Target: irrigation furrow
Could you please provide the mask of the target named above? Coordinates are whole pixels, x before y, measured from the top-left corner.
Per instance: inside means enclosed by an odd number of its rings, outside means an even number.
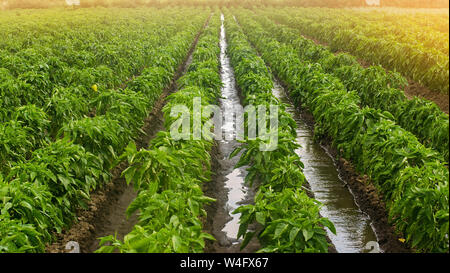
[[[254,189],[250,188],[244,184],[244,180],[247,173],[244,167],[233,169],[239,158],[238,156],[231,158],[229,156],[233,150],[241,145],[236,139],[236,120],[233,115],[235,106],[242,105],[236,85],[235,80],[234,73],[230,63],[230,59],[226,52],[227,48],[227,43],[225,35],[225,28],[223,24],[223,14],[221,18],[222,22],[220,37],[220,51],[221,78],[223,85],[221,92],[220,107],[223,115],[222,130],[222,136],[221,140],[217,141],[217,152],[215,174],[215,178],[207,193],[214,197],[217,201],[214,206],[208,209],[208,214],[211,232],[217,241],[208,245],[206,251],[209,252],[239,252],[240,242],[237,237],[239,226],[239,214],[233,214],[231,213],[241,205],[248,204],[253,199]],[[257,243],[246,248],[245,251],[255,251],[259,247]],[[242,110],[238,110],[237,114],[242,114]]]

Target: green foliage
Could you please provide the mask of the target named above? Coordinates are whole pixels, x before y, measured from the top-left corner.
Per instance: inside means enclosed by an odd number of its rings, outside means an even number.
[[[398,201],[391,204],[392,208],[389,215],[394,219],[393,222],[399,230],[408,235],[406,239],[410,242],[413,247],[431,252],[444,252],[448,251],[449,245],[448,237],[449,223],[449,187],[448,180],[443,182],[441,177],[449,177],[448,169],[436,163],[429,163],[421,167],[409,167],[403,170],[400,176],[390,181],[396,188],[394,192]],[[411,177],[415,177],[416,183],[410,183]],[[399,198],[396,196],[404,196],[404,198]]]
[[[407,77],[423,84],[433,90],[449,94],[449,82],[448,35],[431,28],[432,24],[425,26],[419,26],[413,22],[412,16],[403,20],[392,17],[385,21],[376,13],[365,15],[341,10],[324,12],[319,9],[285,9],[279,12],[268,14],[273,19],[296,28],[304,35],[328,43],[330,48],[333,52],[346,51],[371,64],[380,64],[389,69],[398,71]],[[437,21],[444,19],[440,17]]]
[[[32,225],[27,224],[23,224],[18,220],[12,220],[6,216],[2,213],[0,216],[0,253],[15,253],[30,252],[34,252],[40,248],[35,247],[38,246],[42,249],[43,245],[39,238],[41,234],[40,234],[34,229]]]
[[[309,109],[312,113],[316,122],[316,135],[329,137],[333,140],[333,144],[344,158],[351,159],[357,169],[368,175],[380,191],[388,205],[389,218],[401,236],[405,236],[408,243],[419,251],[430,252],[448,252],[448,169],[445,165],[446,161],[441,154],[421,144],[417,137],[396,124],[394,115],[389,112],[367,107],[360,108],[362,98],[355,91],[349,92],[335,75],[328,74],[319,64],[300,60],[296,50],[303,50],[275,41],[269,33],[256,23],[245,12],[239,12],[237,18],[245,28],[249,38],[261,52],[262,57],[269,63],[278,76],[288,87],[293,101]],[[417,119],[409,123],[415,124],[434,119],[435,112],[429,116],[421,116],[416,113],[426,113],[430,110],[419,110],[415,111],[411,109],[411,115],[417,115]],[[388,82],[394,85],[403,83],[394,74]],[[368,77],[374,73],[379,76],[380,69],[375,68],[365,71]],[[419,100],[413,100],[404,105],[412,104],[420,109]],[[424,108],[432,109],[435,107],[420,101]],[[386,103],[388,108],[395,109],[398,105]],[[330,56],[322,52],[327,59],[330,66]],[[343,63],[351,63],[346,56]],[[400,94],[393,97],[402,97]],[[436,128],[438,132],[442,128]]]
[[[58,130],[66,123],[83,118],[89,112],[88,101],[85,96],[84,92],[79,88],[61,88],[55,89],[52,95],[44,109],[52,119],[50,126],[50,136],[56,136]]]
[[[111,180],[110,170],[128,142],[136,137],[153,104],[170,82],[178,65],[185,57],[196,33],[205,20],[207,13],[194,14],[195,10],[187,11],[190,15],[188,25],[178,10],[167,10],[156,17],[144,12],[122,10],[114,12],[122,23],[116,21],[105,24],[104,18],[97,13],[89,19],[90,12],[80,12],[78,21],[83,22],[77,27],[60,16],[47,16],[46,26],[34,40],[27,35],[14,35],[15,39],[8,39],[0,42],[0,76],[3,81],[0,85],[2,100],[0,115],[0,198],[1,202],[0,227],[0,252],[44,252],[45,244],[51,242],[56,234],[69,227],[76,218],[76,210],[86,208],[91,192]],[[133,74],[139,74],[143,67],[152,64],[141,76],[152,83],[142,90],[134,91],[129,88],[118,89],[118,85],[130,81],[129,86],[137,86],[140,78],[129,78]],[[22,21],[13,21],[2,31],[8,38]],[[161,63],[172,54],[173,58],[170,69],[164,69]],[[172,17],[173,21],[163,23],[159,16]],[[94,31],[91,27],[99,24],[105,26]],[[35,16],[30,15],[30,22],[40,21]],[[180,31],[180,26],[186,27],[186,31]],[[76,33],[70,30],[78,27]]]
[[[28,157],[33,146],[34,139],[32,138],[30,139],[26,128],[22,127],[21,122],[12,120],[12,121],[7,122],[0,124],[0,171],[7,172],[13,163],[23,161]]]
[[[100,183],[109,181],[109,173],[105,172],[100,161],[93,155],[86,152],[81,146],[73,144],[64,139],[52,143],[47,147],[35,150],[29,161],[22,163],[15,163],[5,181],[10,181],[3,185],[2,198],[4,209],[1,214],[7,213],[13,219],[21,219],[24,223],[31,224],[43,238],[34,240],[43,241],[50,241],[52,237],[52,232],[59,232],[71,224],[75,216],[75,208],[80,207],[86,207],[90,192],[97,187]]]
[[[46,113],[42,109],[37,107],[34,105],[24,105],[26,106],[17,107],[13,115],[13,120],[18,122],[27,129],[28,133],[34,137],[33,142],[33,147],[39,147],[44,146],[48,143],[48,138],[47,133],[49,129],[50,121],[49,121]]]
[[[380,66],[371,66],[367,68],[362,67],[353,56],[345,53],[333,54],[329,49],[299,35],[296,29],[276,24],[267,18],[254,16],[255,20],[262,23],[270,32],[274,33],[274,37],[279,41],[290,45],[297,50],[300,59],[320,64],[324,72],[337,76],[347,90],[355,90],[360,98],[360,105],[391,112],[393,118],[402,128],[411,132],[426,146],[439,151],[447,162],[449,157],[448,115],[442,112],[435,103],[419,98],[407,99],[402,90],[408,83],[398,72],[387,72]],[[291,26],[296,26],[293,22],[283,18],[283,22]]]
[[[169,116],[172,107],[180,104],[184,105],[192,112],[194,98],[200,97],[203,105],[216,102],[222,86],[218,72],[217,61],[220,51],[217,43],[209,43],[209,41],[217,40],[219,27],[219,18],[216,14],[210,20],[208,27],[200,38],[187,74],[178,80],[179,90],[167,97],[167,103],[163,110],[166,130],[159,132],[155,138],[151,140],[148,149],[136,150],[136,146],[131,142],[120,157],[120,160],[127,160],[130,166],[122,172],[128,184],[132,182],[139,195],[130,205],[127,210],[128,216],[139,210],[139,222],[122,242],[112,235],[101,238],[100,247],[96,252],[105,253],[117,251],[124,253],[170,253],[203,252],[205,245],[204,239],[215,240],[212,236],[202,231],[202,218],[206,216],[204,205],[215,200],[204,196],[201,188],[201,184],[211,179],[210,152],[213,144],[212,140],[174,140],[168,130],[177,119]],[[187,54],[188,48],[183,43],[179,43]],[[175,65],[179,62],[174,60],[169,63]],[[207,120],[202,117],[201,121],[203,125]]]
[[[60,130],[59,134],[71,139],[77,144],[83,145],[86,149],[86,150],[99,156],[100,160],[104,163],[104,168],[107,169],[111,168],[117,154],[122,152],[122,148],[130,141],[131,137],[130,138],[131,133],[121,126],[117,120],[113,120],[105,116],[97,116],[92,118],[85,118],[65,124]]]
[[[285,189],[278,192],[269,188],[262,193],[258,194],[255,201],[255,205],[250,205],[242,206],[232,213],[241,213],[241,226],[239,232],[239,236],[245,234],[244,242],[248,242],[254,234],[254,232],[245,232],[247,225],[255,221],[264,226],[258,236],[265,246],[257,252],[286,252],[305,253],[309,252],[316,253],[324,253],[328,252],[327,236],[325,231],[322,226],[326,227],[336,234],[334,226],[329,220],[320,216],[319,213],[320,204],[315,200],[308,197],[305,192],[299,189]]]

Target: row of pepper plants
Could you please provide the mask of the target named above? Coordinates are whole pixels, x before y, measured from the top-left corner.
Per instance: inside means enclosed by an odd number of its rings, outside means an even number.
[[[406,77],[422,84],[432,90],[448,94],[449,90],[449,58],[447,54],[441,52],[434,48],[427,48],[422,45],[416,44],[404,43],[395,38],[388,38],[385,33],[380,33],[376,36],[371,37],[367,36],[371,29],[371,24],[361,26],[359,31],[353,29],[356,23],[350,24],[345,23],[347,17],[340,17],[336,16],[331,12],[325,13],[321,10],[315,9],[299,10],[285,10],[282,12],[275,12],[270,16],[278,22],[297,28],[303,34],[321,41],[327,43],[333,52],[340,51],[346,51],[369,63],[381,65],[387,69],[396,70]]]
[[[449,248],[448,234],[449,230],[449,170],[442,162],[442,157],[420,143],[415,136],[398,126],[392,119],[392,115],[387,112],[367,107],[360,108],[360,99],[354,90],[349,92],[337,77],[326,73],[319,64],[300,60],[297,50],[289,45],[280,43],[269,33],[244,13],[236,13],[237,18],[246,31],[248,37],[260,52],[263,58],[286,85],[291,97],[297,106],[301,105],[309,110],[315,118],[315,134],[319,137],[328,137],[332,139],[332,145],[337,148],[339,155],[351,161],[360,173],[366,173],[378,189],[386,202],[390,221],[411,246],[418,251],[429,252],[448,252]]]
[[[69,121],[62,126],[55,140],[33,151],[25,151],[30,154],[27,158],[13,162],[8,172],[0,176],[0,197],[1,203],[0,226],[0,252],[43,252],[46,244],[53,241],[54,235],[69,227],[76,218],[76,209],[85,208],[91,192],[103,184],[110,181],[111,175],[110,171],[118,154],[122,153],[127,144],[137,136],[144,121],[156,100],[164,88],[168,87],[177,69],[185,59],[196,34],[207,18],[207,12],[205,11],[190,18],[189,24],[184,20],[184,30],[178,32],[164,47],[146,52],[152,55],[152,61],[140,76],[130,81],[126,89],[100,90],[98,96],[90,101],[96,110],[94,117],[84,117],[78,120]]]
[[[220,21],[219,16],[216,12],[212,17],[198,42],[186,74],[178,80],[179,90],[168,97],[164,109],[165,131],[160,131],[155,138],[151,140],[148,148],[137,151],[134,142],[130,144],[120,159],[128,161],[129,166],[122,174],[126,179],[127,183],[132,183],[139,194],[128,207],[127,212],[128,216],[139,210],[139,219],[133,230],[124,237],[123,242],[113,235],[101,238],[100,247],[96,252],[149,253],[202,252],[205,246],[205,239],[216,240],[212,236],[202,231],[202,221],[206,215],[203,205],[216,201],[203,195],[202,184],[211,181],[211,158],[210,153],[214,144],[212,132],[205,130],[201,139],[192,139],[193,133],[197,128],[208,128],[212,125],[209,119],[211,114],[206,109],[209,104],[217,104],[222,84],[219,72],[219,33]],[[188,138],[175,139],[170,128],[185,118],[189,118],[190,124]],[[185,115],[180,113],[173,115],[171,110],[180,105],[185,107],[189,114]],[[200,99],[201,112],[197,112],[194,99]]]
[[[418,17],[409,15],[397,16],[384,12],[370,12],[366,13],[362,12],[345,10],[340,10],[341,16],[345,16],[353,21],[352,23],[357,24],[359,23],[358,27],[363,24],[371,24],[371,29],[367,36],[379,36],[383,34],[388,35],[404,43],[422,44],[425,47],[429,49],[434,48],[444,54],[449,55],[449,34],[448,29],[449,25],[447,16],[436,14],[429,15],[435,19],[427,18],[427,24],[414,19],[420,19],[420,14]],[[445,23],[447,27],[447,31],[440,31],[440,26]]]
[[[400,126],[414,134],[425,146],[430,147],[441,153],[447,162],[449,158],[449,116],[441,111],[436,104],[428,100],[416,97],[412,99],[408,99],[402,90],[406,82],[402,76],[394,72],[386,72],[381,66],[372,66],[365,68],[359,64],[356,58],[346,53],[334,54],[325,47],[317,44],[299,34],[297,30],[277,24],[263,16],[258,16],[246,13],[263,25],[280,42],[289,44],[297,50],[300,58],[312,62],[320,64],[325,71],[339,78],[348,90],[356,90],[361,100],[361,105],[389,112]]]
[[[351,26],[356,33],[369,37],[378,37],[382,36],[386,39],[393,40],[397,40],[398,42],[421,46],[429,50],[433,49],[441,54],[449,55],[449,34],[444,32],[439,31],[429,26],[420,25],[414,22],[414,16],[406,15],[395,20],[391,16],[390,20],[384,20],[386,14],[382,12],[362,12],[354,10],[336,9],[337,10],[327,9],[322,9],[321,20],[326,21],[330,19],[335,20],[342,20],[347,28]],[[314,18],[307,13],[305,18]],[[435,15],[439,18],[443,19],[443,15]]]
[[[438,31],[442,33],[449,33],[449,15],[444,13],[440,13],[421,12],[417,10],[411,12],[411,10],[401,10],[405,12],[399,12],[395,11],[393,12],[386,10],[375,10],[365,13],[360,13],[356,11],[359,15],[369,19],[377,19],[404,27],[417,27],[428,28],[432,31]]]
[[[279,105],[278,118],[278,143],[276,149],[271,151],[260,150],[262,144],[268,144],[268,140],[260,134],[255,140],[246,136],[243,144],[232,153],[231,157],[236,156],[242,152],[236,167],[248,166],[245,182],[251,185],[257,182],[258,190],[254,200],[254,204],[241,206],[232,213],[240,213],[240,225],[237,237],[244,237],[241,248],[245,247],[256,234],[262,246],[259,252],[307,252],[322,253],[327,252],[329,246],[325,229],[328,228],[331,232],[336,233],[334,226],[328,219],[320,216],[319,212],[321,204],[316,200],[308,196],[304,185],[306,181],[302,171],[303,164],[295,151],[300,146],[296,141],[296,123],[285,109],[286,105],[282,103],[272,94],[273,84],[272,76],[265,64],[248,42],[242,31],[228,11],[225,15],[226,36],[229,46],[227,50],[235,73],[237,83],[244,99],[243,105],[265,105],[266,109],[270,109],[270,105]],[[248,226],[255,223],[261,226],[261,230],[253,230]],[[257,130],[273,129],[267,120],[267,126],[263,126]],[[250,121],[246,121],[245,125],[247,132]],[[267,111],[266,115],[271,118],[273,114]]]

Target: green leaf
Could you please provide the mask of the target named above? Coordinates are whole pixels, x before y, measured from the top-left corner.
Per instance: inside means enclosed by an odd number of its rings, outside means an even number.
[[[172,242],[173,248],[175,251],[176,252],[180,252],[182,247],[182,240],[179,236],[175,235],[173,235],[172,238]]]
[[[256,212],[256,219],[260,224],[265,225],[265,216],[264,212]]]
[[[297,227],[293,227],[290,232],[289,237],[289,241],[292,242],[294,241],[300,230],[301,229]]]
[[[312,230],[303,229],[302,232],[303,235],[305,239],[305,241],[307,241],[313,237],[314,233],[314,231]]]
[[[240,247],[240,250],[244,249],[248,244],[251,240],[255,234],[255,232],[247,232],[244,237],[244,239]]]
[[[274,239],[276,239],[280,237],[288,227],[288,225],[284,223],[281,223],[277,225],[274,233]]]

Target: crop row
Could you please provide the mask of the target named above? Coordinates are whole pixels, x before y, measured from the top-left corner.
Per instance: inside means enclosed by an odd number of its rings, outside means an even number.
[[[269,129],[269,134],[273,133],[277,134],[278,142],[276,149],[267,151],[261,147],[269,144],[271,140],[262,135],[254,139],[246,136],[244,143],[230,155],[235,156],[242,152],[236,167],[247,166],[248,173],[245,179],[248,184],[258,183],[258,190],[253,205],[246,205],[238,208],[232,213],[241,213],[238,237],[245,237],[241,247],[245,247],[256,234],[263,248],[258,252],[327,252],[329,246],[324,226],[336,234],[334,226],[329,220],[320,216],[319,212],[320,206],[319,202],[309,197],[303,186],[306,182],[302,171],[303,165],[295,151],[299,146],[296,142],[296,123],[285,110],[285,106],[272,94],[273,84],[272,77],[264,62],[250,45],[242,31],[228,11],[225,18],[227,40],[229,44],[228,52],[234,69],[237,83],[244,98],[244,105],[266,106],[268,119],[274,118],[274,113],[269,110],[271,105],[280,106],[277,115],[278,121],[277,128],[271,126],[268,120],[266,125],[259,125],[258,131]],[[263,228],[259,231],[249,229],[249,224],[259,223]],[[246,121],[246,131],[250,121]]]
[[[60,232],[75,220],[75,212],[77,208],[85,208],[91,191],[110,180],[110,170],[117,154],[121,153],[129,141],[134,139],[157,98],[169,84],[177,69],[185,58],[195,36],[205,19],[206,12],[194,18],[176,35],[154,57],[155,62],[145,69],[139,77],[133,80],[125,90],[109,90],[101,92],[96,101],[97,114],[91,118],[87,117],[66,124],[61,131],[63,135],[47,145],[31,152],[28,160],[14,162],[6,176],[0,175],[0,203],[2,208],[0,218],[0,252],[43,252],[46,243],[52,241],[54,232]]]
[[[370,12],[360,12],[356,10],[354,11],[348,11],[354,14],[363,19],[370,20],[379,20],[384,22],[387,24],[395,25],[401,28],[410,28],[419,29],[430,32],[437,31],[448,35],[449,31],[449,18],[448,14],[444,14],[425,12],[417,12],[417,10],[413,12],[392,12],[380,10],[374,10]]]
[[[408,99],[401,89],[406,82],[398,73],[388,72],[378,66],[362,67],[353,56],[344,53],[334,54],[325,47],[316,44],[312,41],[303,37],[294,29],[276,24],[263,16],[255,16],[245,13],[259,22],[280,42],[288,44],[296,49],[301,59],[320,64],[326,73],[330,73],[341,80],[347,90],[356,90],[361,100],[361,105],[386,111],[392,114],[392,119],[402,127],[415,135],[425,146],[430,147],[441,153],[447,163],[449,158],[449,116],[441,111],[436,104],[425,99],[418,98]]]
[[[370,24],[361,27],[359,32],[353,30],[351,25],[346,24],[344,19],[336,17],[332,14],[323,14],[317,10],[295,10],[282,13],[273,13],[271,17],[279,22],[299,29],[301,33],[327,43],[332,51],[346,51],[368,62],[381,65],[385,68],[398,71],[407,77],[428,87],[433,90],[448,94],[449,90],[449,59],[447,55],[435,49],[428,49],[421,45],[399,42],[398,39],[388,39],[384,33],[372,38],[367,36],[371,28]],[[321,19],[324,15],[327,21]],[[303,18],[308,14],[309,18]]]
[[[362,24],[370,24],[374,27],[366,36],[379,37],[383,34],[390,33],[390,39],[397,39],[403,43],[409,43],[421,45],[428,49],[434,49],[448,56],[449,54],[449,34],[436,31],[429,27],[416,25],[411,25],[410,21],[402,23],[398,21],[394,21],[389,24],[379,18],[373,18],[370,20],[365,20],[360,17],[351,17],[358,22],[360,19]]]
[[[337,19],[342,20],[343,26],[341,27],[352,27],[353,31],[367,37],[384,37],[384,39],[395,40],[399,42],[420,46],[429,50],[435,50],[441,54],[449,55],[449,37],[448,32],[444,33],[427,26],[421,26],[414,22],[414,16],[409,15],[397,20],[383,20],[383,16],[374,16],[374,14],[342,9],[336,10],[325,9],[320,11],[322,12],[321,19],[325,22],[330,19],[331,14],[333,19]],[[307,12],[304,17],[309,19],[309,15]],[[315,14],[311,17],[314,18]]]
[[[121,158],[128,160],[129,166],[122,174],[128,183],[132,183],[139,194],[126,211],[130,215],[139,210],[139,221],[130,233],[125,236],[123,242],[119,240],[113,235],[102,238],[98,252],[110,252],[117,250],[121,252],[160,253],[187,252],[202,252],[205,246],[205,239],[215,240],[212,236],[202,231],[202,217],[207,216],[202,206],[215,200],[203,195],[202,184],[211,180],[210,153],[214,142],[209,132],[204,132],[204,138],[197,140],[191,139],[193,130],[201,123],[201,128],[209,123],[209,114],[203,111],[207,105],[217,103],[222,84],[219,73],[219,32],[220,22],[219,17],[216,13],[210,20],[209,24],[200,38],[193,54],[192,61],[186,74],[178,80],[179,90],[168,97],[168,101],[164,109],[164,115],[166,131],[161,131],[150,143],[148,149],[137,150],[132,142]],[[189,139],[175,139],[170,128],[178,123],[180,119],[190,118]],[[181,105],[185,107],[188,114],[184,113],[173,114],[172,110]],[[202,114],[195,112],[195,99],[201,99],[198,107],[203,106]]]
[[[448,251],[449,203],[448,169],[440,161],[436,153],[420,144],[413,135],[395,124],[388,113],[368,107],[359,108],[359,98],[355,92],[348,92],[336,77],[326,73],[320,65],[300,60],[297,51],[289,45],[279,43],[272,35],[246,16],[238,13],[237,18],[244,28],[248,36],[277,75],[287,86],[291,97],[295,103],[308,108],[315,118],[317,135],[331,137],[333,144],[344,158],[351,159],[359,171],[368,175],[382,194],[388,207],[390,221],[412,246],[421,251],[442,252]]]

